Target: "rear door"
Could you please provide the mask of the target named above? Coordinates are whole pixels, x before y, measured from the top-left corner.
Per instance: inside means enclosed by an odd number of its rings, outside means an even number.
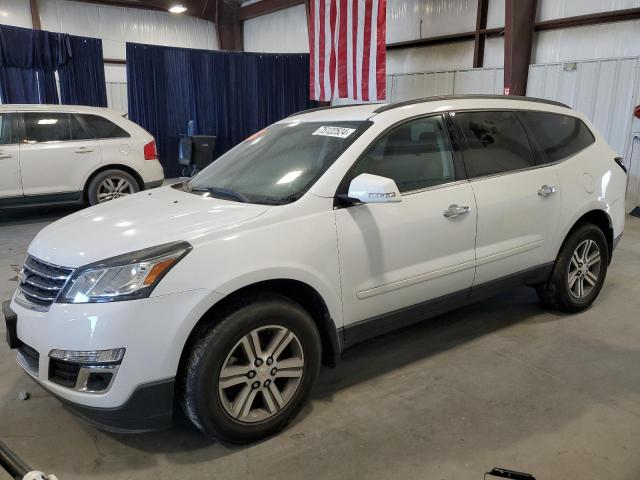
[[[464,162],[478,206],[478,217],[476,247],[476,274],[474,285],[481,285],[519,273],[523,274],[551,261],[551,248],[561,212],[561,192],[555,165],[541,165],[531,145],[526,131],[515,112],[505,111],[484,111],[480,112],[459,112],[452,115],[466,144],[464,152]]]
[[[21,162],[22,178],[25,196],[48,194],[79,194],[84,189],[84,183],[90,172],[94,171],[101,162],[101,155],[99,143],[72,114],[57,112],[24,112],[23,116],[23,137],[21,145]]]
[[[17,131],[17,114],[13,112],[4,112],[0,114],[0,197],[8,203],[21,202],[23,194],[20,171],[20,152]]]

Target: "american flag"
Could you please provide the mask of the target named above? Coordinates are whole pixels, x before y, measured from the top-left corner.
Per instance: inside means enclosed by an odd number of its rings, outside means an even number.
[[[384,100],[386,95],[386,0],[309,0],[310,83],[310,96],[312,100],[327,101],[337,98],[367,101]]]

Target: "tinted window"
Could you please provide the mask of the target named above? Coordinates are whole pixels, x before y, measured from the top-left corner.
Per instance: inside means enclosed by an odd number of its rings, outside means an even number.
[[[92,134],[89,133],[75,115],[70,115],[71,129],[71,134],[72,140],[83,140],[95,138]]]
[[[570,156],[587,147],[596,140],[583,122],[577,118],[565,115],[541,112],[520,112],[520,117],[535,138],[538,145],[545,155],[547,162],[554,162]]]
[[[30,143],[61,141],[71,141],[71,127],[68,114],[56,113],[44,113],[24,113],[24,118],[26,141]]]
[[[81,117],[87,127],[95,138],[103,139],[114,138],[125,138],[130,136],[126,131],[109,120],[105,118],[95,115],[81,115]]]
[[[424,118],[406,123],[392,130],[376,141],[355,167],[352,177],[365,173],[377,175],[393,179],[401,192],[425,188],[455,180],[453,158],[447,132],[441,116]]]
[[[534,166],[534,157],[524,129],[513,112],[480,112],[456,113],[454,117],[466,140],[468,149],[465,153],[465,163],[469,176],[474,177],[512,171]]]
[[[6,145],[16,143],[15,134],[15,129],[14,122],[15,114],[0,114],[0,145]]]

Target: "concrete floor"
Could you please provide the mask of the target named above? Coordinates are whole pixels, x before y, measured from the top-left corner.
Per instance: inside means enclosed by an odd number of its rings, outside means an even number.
[[[103,479],[248,478],[255,475],[262,479],[479,479],[494,465],[533,473],[539,479],[640,479],[640,219],[628,217],[626,232],[615,255],[603,293],[589,311],[573,316],[544,312],[531,289],[523,288],[475,306],[468,307],[351,349],[338,369],[324,369],[311,402],[283,434],[245,448],[228,448],[207,440],[183,420],[171,431],[133,436],[105,434],[81,423],[23,374],[4,342],[0,346],[0,438],[36,468],[57,474],[61,480],[95,477]],[[0,220],[0,298],[8,298],[16,286],[16,274],[30,240],[44,226],[70,210],[44,212],[19,212]],[[27,402],[16,399],[22,389],[33,394]]]

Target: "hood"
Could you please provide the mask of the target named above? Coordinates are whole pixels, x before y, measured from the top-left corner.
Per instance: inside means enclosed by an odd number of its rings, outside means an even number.
[[[270,206],[249,204],[204,197],[167,187],[163,187],[118,199],[74,213],[45,227],[35,238],[29,248],[29,254],[52,264],[74,268],[118,255],[179,240],[194,241],[220,229],[234,229],[239,223],[261,216]]]

